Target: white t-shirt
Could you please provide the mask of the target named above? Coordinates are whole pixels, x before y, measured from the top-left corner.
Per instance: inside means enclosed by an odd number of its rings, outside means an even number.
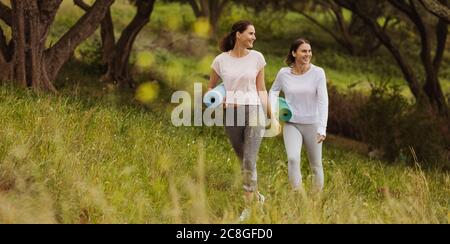
[[[217,56],[210,67],[217,73],[224,83],[226,91],[226,104],[249,105],[260,105],[260,102],[256,85],[256,79],[259,72],[266,64],[266,62],[262,54],[258,51],[250,50],[249,54],[241,58],[232,57],[229,52],[225,52]]]
[[[322,68],[311,64],[311,68],[304,74],[300,75],[291,74],[291,68],[289,67],[282,68],[278,73],[270,91],[271,102],[276,97],[278,97],[280,91],[284,92],[286,101],[292,110],[293,116],[289,122],[303,124],[318,124],[317,134],[326,135],[326,131],[328,115],[328,97],[325,72]]]

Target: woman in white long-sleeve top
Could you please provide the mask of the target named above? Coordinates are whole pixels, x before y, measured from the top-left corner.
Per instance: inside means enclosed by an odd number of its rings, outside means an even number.
[[[313,173],[313,190],[316,192],[322,190],[324,185],[324,176],[322,162],[322,144],[326,137],[326,131],[328,115],[328,98],[325,73],[323,69],[311,63],[312,53],[310,42],[304,39],[297,39],[291,46],[289,53],[286,59],[287,67],[282,68],[278,73],[270,92],[271,99],[278,96],[281,91],[285,94],[285,98],[292,111],[293,115],[289,122],[286,123],[283,130],[283,136],[288,158],[288,170],[289,180],[294,190],[299,190],[303,189],[300,163],[301,159],[301,153],[302,143],[306,146],[307,153],[311,169]]]

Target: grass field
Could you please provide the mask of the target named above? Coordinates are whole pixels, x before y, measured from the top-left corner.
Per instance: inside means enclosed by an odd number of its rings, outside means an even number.
[[[71,96],[57,96],[37,95],[3,86],[0,90],[0,200],[0,223],[234,223],[243,207],[240,172],[239,164],[221,128],[195,127],[173,127],[170,122],[170,107],[155,103],[147,107],[124,105],[120,106],[106,95],[96,99]],[[327,142],[324,147],[325,190],[321,196],[314,196],[308,193],[306,198],[292,193],[289,188],[287,178],[287,166],[282,137],[264,139],[259,156],[258,166],[260,191],[268,197],[262,213],[257,207],[249,223],[448,223],[450,180],[448,173],[423,170],[370,159],[347,149],[342,142],[334,143]],[[310,174],[304,154],[302,160],[304,182],[309,190]]]
[[[75,58],[64,67],[57,81],[59,95],[42,95],[4,85],[0,87],[0,223],[235,223],[244,206],[239,163],[221,127],[173,127],[170,117],[174,104],[169,104],[171,92],[175,90],[193,90],[193,82],[201,82],[206,86],[211,62],[218,52],[216,43],[206,40],[194,32],[196,20],[189,6],[174,4],[164,4],[158,1],[149,24],[137,38],[131,57],[134,76],[139,84],[157,80],[162,89],[156,101],[145,106],[134,100],[134,94],[119,91],[115,86],[98,82],[100,75],[95,62],[98,58],[98,34],[82,44],[75,53]],[[290,191],[287,173],[287,161],[282,137],[264,139],[259,155],[258,165],[259,189],[266,197],[266,203],[262,209],[255,205],[249,223],[450,223],[450,177],[448,172],[390,163],[368,158],[366,145],[331,135],[324,145],[325,190],[320,196],[309,193],[311,178],[306,155],[301,156],[306,195],[296,194]],[[263,52],[266,59],[266,83],[269,89],[279,69],[284,66],[283,59],[291,41],[300,35],[312,39],[316,64],[325,68],[329,82],[343,92],[353,89],[368,92],[369,83],[389,80],[396,84],[406,84],[400,72],[389,55],[382,51],[371,57],[354,58],[337,49],[331,38],[294,13],[271,16],[269,12],[253,17],[242,9],[234,7],[221,21],[221,32],[233,22],[243,18],[254,18],[258,37],[255,48]],[[84,12],[73,7],[72,1],[64,1],[50,34],[49,44],[55,42]],[[112,10],[117,37],[136,11],[124,0],[117,0]],[[445,92],[450,94],[450,65],[442,65],[441,83]],[[403,95],[410,97],[409,91],[404,86]],[[280,22],[292,28],[280,28]],[[444,62],[450,63],[447,51]],[[93,54],[84,55],[89,49]]]

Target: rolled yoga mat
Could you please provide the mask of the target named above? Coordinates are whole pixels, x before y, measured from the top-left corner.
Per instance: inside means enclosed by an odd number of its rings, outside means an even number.
[[[279,119],[284,122],[288,122],[292,117],[292,112],[289,106],[284,98],[280,97],[279,96],[278,102],[279,106]]]
[[[205,94],[204,98],[203,99],[204,104],[208,107],[211,107],[213,104],[215,108],[216,107],[223,103],[226,93],[225,87],[223,83],[220,84],[213,89]]]

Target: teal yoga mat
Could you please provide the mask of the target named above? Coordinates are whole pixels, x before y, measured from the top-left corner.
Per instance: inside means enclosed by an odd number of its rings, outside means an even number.
[[[280,97],[279,97],[278,101],[279,107],[279,119],[284,122],[288,122],[292,117],[292,111],[284,98]]]

